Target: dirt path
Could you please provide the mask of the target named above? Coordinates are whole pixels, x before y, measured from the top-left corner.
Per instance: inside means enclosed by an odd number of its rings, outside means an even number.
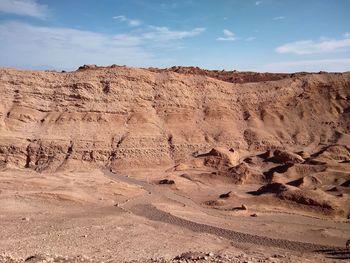
[[[112,179],[143,187],[149,194],[140,198],[125,206],[123,208],[139,216],[141,216],[154,221],[158,221],[182,227],[195,232],[200,232],[212,234],[236,242],[248,243],[266,246],[270,246],[297,251],[307,252],[322,251],[332,249],[336,249],[336,247],[326,246],[317,244],[279,239],[239,232],[206,224],[199,223],[181,218],[159,209],[152,205],[152,202],[164,198],[168,199],[193,208],[201,210],[203,213],[203,208],[201,207],[192,200],[186,197],[177,194],[168,188],[165,190],[158,186],[133,178],[117,174],[107,170],[103,170],[105,175]]]
[[[152,201],[163,199],[167,199],[172,201],[201,211],[210,214],[215,215],[209,211],[199,205],[191,199],[187,197],[178,194],[168,188],[164,188],[160,186],[156,185],[134,178],[114,173],[108,170],[103,170],[104,174],[110,178],[114,180],[121,181],[128,184],[135,185],[139,186],[149,193],[147,197],[137,198],[131,203],[137,204],[139,199],[142,204],[152,204]]]

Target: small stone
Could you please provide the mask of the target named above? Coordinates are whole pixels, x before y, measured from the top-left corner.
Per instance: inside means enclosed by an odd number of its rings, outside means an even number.
[[[28,221],[31,220],[27,217],[23,217],[22,220],[24,221]]]
[[[244,210],[248,210],[248,207],[246,205],[242,204],[241,209]]]
[[[232,191],[229,191],[229,192],[221,194],[219,197],[219,198],[224,199],[225,199],[229,198]]]
[[[257,217],[258,216],[255,212],[254,214],[249,215],[252,217]]]

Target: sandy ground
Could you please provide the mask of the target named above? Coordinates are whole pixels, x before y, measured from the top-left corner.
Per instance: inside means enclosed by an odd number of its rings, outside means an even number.
[[[208,253],[200,260],[207,262],[259,262],[343,262],[349,261],[350,254],[344,250],[345,241],[350,235],[350,226],[347,220],[316,217],[282,209],[275,211],[270,209],[262,210],[251,208],[245,211],[223,211],[203,205],[202,200],[209,200],[215,193],[209,192],[204,197],[202,190],[193,191],[193,184],[185,180],[177,182],[176,187],[154,184],[165,175],[158,171],[131,173],[128,177],[123,174],[115,174],[105,170],[95,170],[88,172],[73,171],[49,174],[40,174],[27,169],[21,170],[8,170],[0,172],[0,262],[19,262],[31,256],[39,254],[44,256],[31,258],[29,262],[125,262],[131,261],[148,262],[152,258],[161,262],[170,261],[177,256],[189,251]],[[237,186],[237,192],[245,192],[247,186]],[[216,193],[223,192],[225,185],[215,188]],[[187,260],[194,261],[196,257],[192,255],[192,259],[179,258],[178,262]],[[255,212],[258,217],[250,217]]]

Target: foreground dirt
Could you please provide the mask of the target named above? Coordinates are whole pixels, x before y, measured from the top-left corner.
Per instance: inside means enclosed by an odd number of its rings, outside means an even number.
[[[216,255],[210,252],[209,253],[199,252],[186,252],[174,258],[169,260],[161,258],[159,259],[142,259],[141,261],[137,260],[128,262],[126,263],[136,263],[140,262],[147,263],[178,263],[191,262],[206,263],[204,262],[213,263],[231,263],[254,262],[261,262],[259,263],[270,262],[274,263],[283,262],[299,262],[297,258],[292,256],[283,256],[276,254],[269,257],[263,256],[249,255],[242,253],[235,255],[237,256],[220,255]],[[25,260],[17,259],[10,256],[0,256],[0,262],[14,263],[29,262],[35,263],[50,262],[73,263],[85,262],[89,263],[97,262],[97,261],[88,257],[84,256],[69,257],[65,256],[39,255],[36,255],[29,257]],[[316,262],[312,260],[321,260],[317,258],[307,259],[305,258],[302,262]],[[336,251],[335,254],[342,256],[349,254],[343,251]]]
[[[219,211],[204,207],[194,201],[197,195],[188,196],[183,192],[148,182],[140,178],[128,177],[103,171],[45,174],[40,174],[26,170],[10,170],[1,172],[0,181],[1,189],[7,188],[0,195],[1,200],[0,217],[0,253],[2,262],[22,262],[29,257],[33,257],[26,262],[91,262],[185,262],[290,262],[333,262],[350,256],[344,249],[344,239],[350,234],[349,224],[330,220],[312,220],[312,226],[306,216],[295,225],[292,222],[284,228],[278,228],[279,221],[283,224],[284,213],[272,213],[275,222],[261,213],[257,219],[250,216],[254,211],[232,216],[224,215]],[[295,230],[313,235],[312,241],[305,235],[288,236],[287,232]],[[270,235],[264,235],[260,230],[265,226]],[[332,235],[341,233],[345,236],[339,240]],[[176,257],[188,251],[192,252],[176,259]],[[23,188],[21,181],[27,183]],[[290,213],[284,216],[291,218]]]

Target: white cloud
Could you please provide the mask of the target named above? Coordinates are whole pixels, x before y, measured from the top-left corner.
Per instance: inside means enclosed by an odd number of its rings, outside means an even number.
[[[350,37],[344,34],[345,38],[341,39],[322,39],[318,41],[309,40],[305,40],[287,43],[276,48],[275,51],[279,53],[292,53],[300,55],[308,54],[323,53],[331,52],[340,51],[350,48]]]
[[[224,37],[219,37],[215,40],[220,41],[235,41],[236,39],[235,34],[231,31],[227,29],[224,29],[223,31]]]
[[[151,26],[150,28],[151,30],[142,34],[142,38],[146,40],[156,41],[160,41],[165,42],[173,40],[180,40],[186,38],[197,36],[206,31],[206,29],[204,28],[196,28],[190,31],[173,31],[166,27],[155,27]]]
[[[130,20],[129,23],[130,26],[138,26],[142,24],[143,23],[139,20]]]
[[[283,20],[287,17],[281,16],[276,16],[278,17],[274,17],[273,20],[277,21],[278,20]]]
[[[229,30],[225,29],[224,28],[223,32],[225,36],[229,37],[233,37],[234,35],[234,33]]]
[[[274,63],[268,64],[263,67],[260,71],[279,72],[290,72],[311,71],[315,72],[320,71],[324,71],[339,72],[350,71],[350,58],[343,58],[341,59],[329,59],[311,60],[289,61]]]
[[[263,1],[256,1],[255,4],[257,6],[261,5]]]
[[[2,66],[19,67],[42,69],[54,68],[57,69],[74,69],[83,64],[96,64],[100,65],[121,64],[126,64],[132,66],[141,66],[160,65],[169,59],[167,58],[159,58],[153,51],[155,47],[159,48],[176,49],[183,46],[178,42],[185,38],[197,36],[205,30],[204,28],[196,28],[190,31],[174,31],[164,27],[158,28],[151,27],[146,31],[141,32],[137,35],[133,34],[120,34],[110,35],[68,28],[48,27],[42,27],[16,22],[8,22],[4,23],[0,23],[0,59]]]
[[[133,27],[140,26],[142,23],[142,21],[135,19],[130,19],[123,15],[118,15],[120,16],[116,16],[112,17],[112,18],[121,22],[126,22],[129,26]]]
[[[92,32],[66,28],[39,27],[21,23],[13,22],[0,24],[0,60],[3,66],[17,67],[38,68],[74,69],[83,64],[97,64],[101,65],[118,64],[141,65],[150,64],[154,60],[154,56],[143,48],[137,45],[139,40],[125,35],[106,35]]]
[[[23,16],[28,16],[42,19],[46,18],[48,13],[48,9],[46,5],[42,5],[36,2],[38,1],[34,0],[1,0],[0,3],[0,12],[5,13],[18,15]]]

